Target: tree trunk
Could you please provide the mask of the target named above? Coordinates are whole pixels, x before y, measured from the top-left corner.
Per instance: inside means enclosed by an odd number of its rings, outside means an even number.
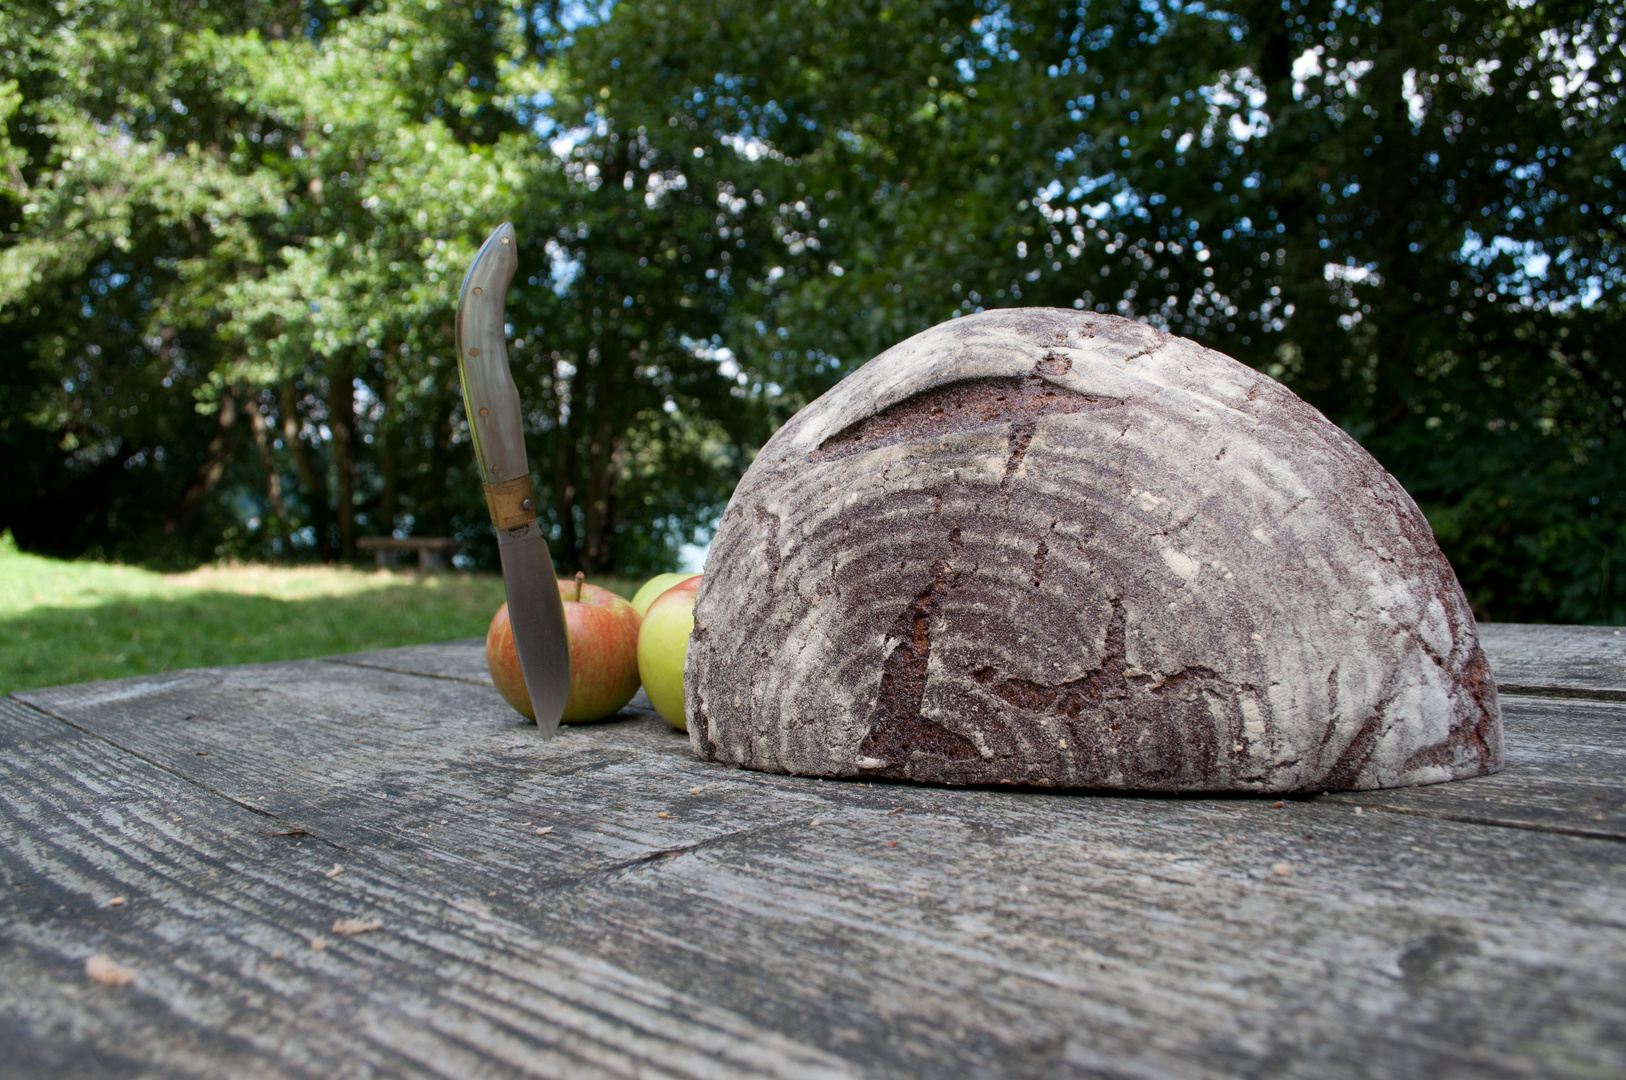
[[[557,432],[557,449],[554,459],[554,488],[555,506],[560,528],[560,537],[557,549],[561,566],[569,572],[582,567],[582,557],[574,519],[576,458],[576,431],[580,415],[576,408],[582,400],[579,395],[583,378],[579,370],[572,380],[569,392],[572,407],[568,419],[564,414],[565,410],[561,406]]]
[[[236,402],[233,390],[229,387],[223,391],[218,409],[216,430],[206,448],[204,458],[193,480],[181,497],[162,528],[164,537],[172,537],[185,531],[190,525],[202,503],[222,474],[232,448],[231,436],[236,417]]]
[[[382,483],[378,512],[378,531],[383,535],[392,535],[395,527],[395,507],[397,496],[397,480],[398,459],[395,428],[392,419],[395,414],[395,380],[386,378],[383,384],[383,420],[379,427],[378,438]]]
[[[586,456],[586,475],[584,479],[583,524],[584,532],[581,555],[581,567],[585,572],[594,573],[602,569],[601,554],[609,435],[606,411],[601,404],[596,409]]]
[[[440,418],[433,443],[428,449],[428,477],[414,488],[422,493],[416,505],[414,531],[418,535],[449,535],[451,523],[447,495],[453,451],[465,449],[454,446],[455,420],[461,395],[456,368],[452,366],[440,387],[437,409]],[[449,339],[454,330],[444,323],[441,329]]]
[[[306,493],[306,499],[311,511],[311,524],[316,536],[316,552],[319,559],[327,562],[331,557],[330,516],[327,488],[310,461],[301,437],[295,382],[290,379],[282,387],[282,425],[284,445],[294,460],[296,471]]]
[[[584,540],[581,559],[583,569],[590,573],[606,571],[612,563],[611,546],[615,492],[624,441],[614,436],[612,418],[607,408],[602,408],[595,421],[593,438],[587,455],[586,498],[584,505]]]
[[[267,498],[277,522],[280,555],[286,561],[291,555],[289,522],[282,494],[281,478],[276,466],[267,424],[258,402],[253,394],[244,394],[244,405],[255,443],[265,471]]]
[[[340,562],[350,563],[355,557],[355,520],[354,491],[355,479],[354,456],[354,382],[345,358],[336,356],[330,364],[328,407],[336,480],[336,515]]]

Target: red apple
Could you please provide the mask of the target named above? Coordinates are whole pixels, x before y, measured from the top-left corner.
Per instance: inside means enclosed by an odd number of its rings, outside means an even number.
[[[577,581],[559,581],[566,619],[571,661],[571,684],[562,720],[566,722],[590,722],[616,714],[632,697],[639,687],[637,652],[639,619],[636,611],[624,600],[608,590],[581,582],[579,574]],[[518,661],[506,602],[493,617],[486,639],[487,664],[499,693],[519,712],[534,720],[534,712]]]
[[[702,578],[697,574],[668,589],[652,602],[645,613],[639,632],[637,652],[639,670],[646,693],[657,712],[679,730],[687,730],[684,696],[684,673],[688,640],[694,626],[693,607]]]

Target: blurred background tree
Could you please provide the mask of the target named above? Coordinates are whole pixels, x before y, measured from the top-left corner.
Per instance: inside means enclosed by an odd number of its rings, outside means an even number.
[[[525,391],[532,447],[565,569],[631,573],[668,568],[725,501],[749,451],[764,438],[767,415],[717,364],[730,254],[702,240],[714,203],[680,184],[628,186],[661,166],[657,154],[602,122],[551,149],[548,113],[560,34],[547,12],[407,2],[352,8],[294,2],[219,6],[164,0],[151,4],[27,2],[4,20],[7,199],[0,201],[5,473],[0,519],[25,549],[181,566],[217,556],[352,560],[359,535],[394,532],[462,536],[476,564],[495,562],[450,352],[456,288],[473,253],[495,222],[516,220],[531,274],[512,295],[515,373]]]
[[[23,1],[2,22],[5,197],[0,199],[1,522],[32,550],[182,562],[216,555],[349,559],[356,535],[393,531],[461,535],[477,562],[492,559],[448,351],[455,285],[485,230],[505,217],[517,222],[527,274],[511,292],[512,358],[529,416],[533,459],[563,568],[636,573],[667,568],[718,513],[752,452],[789,413],[887,345],[943,319],[993,306],[1040,304],[1116,312],[1207,343],[1281,379],[1361,440],[1422,504],[1482,618],[1626,622],[1626,364],[1614,333],[1621,311],[1624,15],[1621,4],[1285,2],[901,3],[628,0],[562,21],[558,7],[397,2],[341,8],[292,2],[216,7]]]

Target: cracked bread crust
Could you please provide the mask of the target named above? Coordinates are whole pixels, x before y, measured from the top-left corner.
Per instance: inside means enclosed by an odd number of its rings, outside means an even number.
[[[737,488],[715,536],[697,599],[685,681],[691,743],[701,758],[779,773],[1141,790],[1295,792],[1424,784],[1496,771],[1503,763],[1499,708],[1469,607],[1423,516],[1403,489],[1354,440],[1277,382],[1225,356],[1122,318],[1052,309],[1009,309],[953,320],[913,337],[874,359],[794,417],[764,447]]]

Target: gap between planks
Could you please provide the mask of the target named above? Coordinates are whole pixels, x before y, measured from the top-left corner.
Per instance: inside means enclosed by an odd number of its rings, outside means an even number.
[[[322,657],[317,659],[321,662],[347,666],[365,670],[382,671],[409,676],[444,680],[463,684],[492,688],[495,684],[488,679],[484,680],[453,674],[425,671],[376,663],[362,664],[346,657]]]
[[[164,772],[180,781],[261,817],[340,851],[349,852],[347,847],[325,838],[310,829],[285,820],[280,816],[213,787],[194,777],[188,776],[159,760],[93,729],[79,724],[47,707],[6,694],[7,699],[24,708],[29,709],[108,745]],[[267,836],[278,835],[270,832]]]
[[[1375,803],[1342,796],[1342,793],[1331,793],[1313,797],[1313,803],[1354,807],[1369,813],[1391,813],[1450,821],[1466,824],[1545,833],[1626,844],[1626,836],[1605,830],[1597,830],[1574,826],[1554,825],[1430,808],[1410,807],[1387,803]]]
[[[1508,683],[1504,684],[1498,683],[1498,695],[1538,697],[1571,700],[1588,700],[1620,703],[1626,701],[1626,690],[1607,688]]]

